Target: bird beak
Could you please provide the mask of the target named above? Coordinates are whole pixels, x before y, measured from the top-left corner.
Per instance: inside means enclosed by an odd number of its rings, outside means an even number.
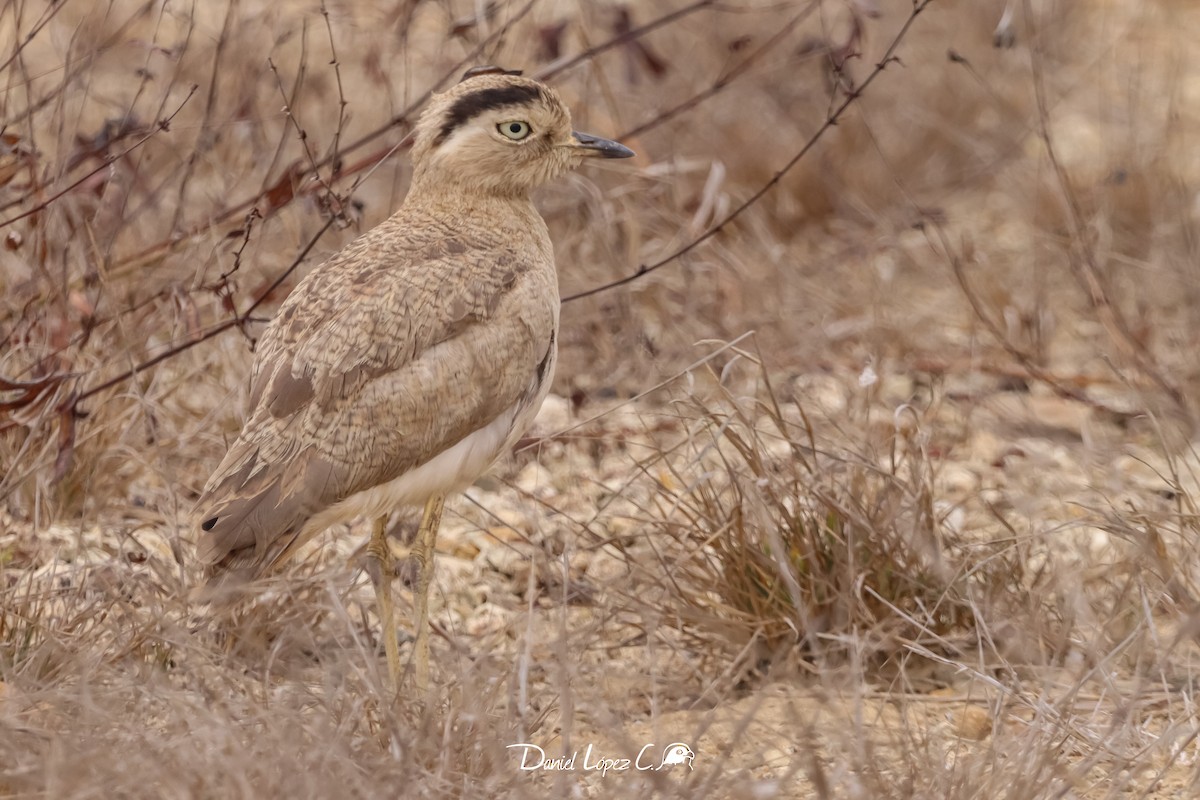
[[[575,131],[572,134],[575,149],[583,156],[610,158],[629,158],[635,155],[634,151],[615,141]]]

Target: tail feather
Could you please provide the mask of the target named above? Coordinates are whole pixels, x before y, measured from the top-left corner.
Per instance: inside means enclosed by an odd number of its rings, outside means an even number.
[[[204,586],[197,598],[203,595],[206,603],[218,595],[233,593],[266,573],[295,539],[310,514],[307,504],[295,496],[280,500],[279,483],[274,482],[256,495],[234,497],[199,514],[201,531],[197,545],[197,558],[203,568]]]

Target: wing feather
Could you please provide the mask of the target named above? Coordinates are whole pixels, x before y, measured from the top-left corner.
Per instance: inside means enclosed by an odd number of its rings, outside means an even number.
[[[251,379],[250,408],[245,428],[210,479],[197,505],[203,523],[197,556],[212,572],[253,576],[293,543],[307,519],[356,493],[399,477],[493,420],[536,387],[557,320],[557,287],[552,263],[536,245],[523,252],[481,240],[465,244],[457,238],[407,239],[401,247],[386,222],[310,273],[290,295],[260,341]]]

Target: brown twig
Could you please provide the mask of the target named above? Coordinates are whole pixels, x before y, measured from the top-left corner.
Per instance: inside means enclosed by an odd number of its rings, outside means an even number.
[[[916,19],[934,0],[918,0],[879,61],[859,86],[852,91],[847,92],[845,99],[828,115],[822,124],[793,157],[762,186],[718,222],[689,243],[651,264],[642,264],[632,273],[616,280],[564,297],[561,302],[566,303],[592,296],[633,282],[683,257],[716,235],[755,204],[781,181],[833,126],[837,124],[844,113],[891,63],[898,60],[895,53]]]
[[[493,31],[436,81],[417,99],[386,123],[343,146],[336,155],[342,157],[359,150],[394,129],[408,124],[413,113],[425,104],[433,92],[461,73],[464,66],[470,64],[516,21],[524,17],[531,9],[535,0],[529,0],[505,26]],[[204,223],[176,237],[156,243],[114,265],[114,269],[141,266],[164,256],[188,241],[211,231],[214,226],[226,223],[260,203],[275,184],[270,183],[252,197],[241,200],[213,215]],[[698,0],[688,6],[655,19],[625,34],[597,45],[533,74],[540,80],[549,80],[581,62],[592,59],[611,48],[643,36],[683,17],[705,8],[717,8],[716,0]],[[406,137],[398,144],[380,148],[369,155],[335,172],[332,180],[335,181],[373,166],[381,159],[407,143]],[[318,169],[335,162],[334,154],[315,161]],[[302,179],[309,174],[306,169],[297,179]]]
[[[210,129],[219,98],[219,78],[233,25],[236,0],[228,0],[221,31],[215,44],[204,109],[198,132],[199,140],[202,141]],[[178,230],[187,205],[186,198],[199,158],[198,149],[194,149],[184,163],[184,172],[179,184],[174,216],[171,222],[170,230]]]
[[[161,120],[147,133],[120,153],[104,158],[101,164],[58,192],[45,199],[26,211],[8,219],[0,222],[0,228],[6,227],[40,212],[59,199],[69,193],[112,164],[142,146],[160,131],[168,131],[171,123],[197,90],[197,86],[193,85],[179,106],[167,117]]]
[[[243,326],[250,314],[292,274],[337,217],[330,217],[296,258],[245,311],[221,322],[208,330],[134,366],[119,375],[81,392],[72,400],[77,403],[130,379],[142,372],[232,328]],[[613,40],[595,46],[565,63],[549,69],[547,75],[558,74],[571,66],[632,38],[636,38],[702,8],[714,5],[714,0],[700,0],[684,8],[659,18]],[[362,137],[344,148],[343,153],[357,149],[408,118],[414,110],[424,104],[435,89],[455,74],[493,39],[503,33],[504,27],[494,32],[416,101],[386,125]],[[375,166],[380,162],[382,155],[373,154],[335,173],[333,180]],[[186,234],[178,239],[164,243],[131,258],[126,263],[140,263],[151,252],[164,254],[194,234]],[[250,209],[267,194],[269,189],[240,205]],[[314,170],[331,163],[332,156],[311,161]],[[522,17],[534,4],[530,0],[515,17],[513,21]],[[381,150],[382,154],[393,152],[400,144]],[[218,223],[228,219],[230,211],[218,216]],[[209,231],[214,223],[208,223],[202,228]],[[922,7],[933,0],[922,0]],[[834,124],[835,120],[827,122],[825,127]],[[733,76],[727,73],[725,83]]]
[[[160,354],[144,361],[124,372],[95,386],[88,388],[74,397],[75,404],[126,381],[144,371],[232,328],[243,325],[248,319],[250,314],[270,296],[294,271],[304,260],[312,249],[333,224],[336,218],[330,216],[287,268],[275,279],[243,313],[223,321],[203,333],[172,347]]]
[[[1068,250],[1068,265],[1110,338],[1135,366],[1161,388],[1181,410],[1186,412],[1187,405],[1181,390],[1167,379],[1144,343],[1133,334],[1119,309],[1112,301],[1100,275],[1100,269],[1083,220],[1084,215],[1067,173],[1058,156],[1049,128],[1049,110],[1042,77],[1044,73],[1041,49],[1035,38],[1029,46],[1033,84],[1038,113],[1038,133],[1045,146],[1048,159],[1065,202],[1072,246]],[[1024,0],[1024,12],[1029,19],[1032,15],[1028,0]]]
[[[76,82],[83,73],[94,65],[96,59],[115,48],[127,45],[129,38],[129,30],[140,21],[143,9],[135,12],[115,29],[106,40],[68,69],[65,65],[63,79],[55,88],[36,101],[32,102],[15,115],[5,120],[3,130],[27,120],[32,127],[34,115],[53,101],[60,98],[66,88]],[[44,188],[31,179],[28,192],[0,204],[0,212],[24,204]],[[156,116],[160,117],[164,114],[167,100],[178,79],[178,73],[173,71]],[[183,41],[177,47],[179,52],[185,50],[190,40],[194,26],[190,16]],[[147,81],[143,79],[138,92]],[[133,103],[129,109],[131,116]]]
[[[1089,396],[1039,365],[1034,358],[1013,344],[998,324],[983,307],[966,277],[961,258],[951,246],[947,234],[941,225],[932,219],[924,222],[921,227],[928,237],[930,229],[936,232],[941,252],[950,265],[957,281],[974,314],[992,337],[1021,367],[1028,377],[1046,385],[1057,395],[1109,413],[1120,413]]]
[[[253,196],[237,202],[210,217],[207,221],[178,236],[156,243],[114,265],[114,269],[140,266],[163,257],[190,240],[208,234],[214,227],[228,222],[244,214],[267,198],[276,183],[270,183]],[[392,119],[341,148],[338,155],[343,157],[362,148],[395,128],[407,125],[413,113],[424,105],[436,90],[461,73],[465,65],[472,63],[489,43],[506,32],[507,26],[493,32],[448,70],[414,101]],[[355,167],[338,170],[331,179],[335,181],[375,164],[384,155],[395,151],[405,140],[400,144],[382,148],[374,154],[375,158],[355,162]],[[533,7],[535,0],[529,0],[514,17],[513,21],[519,20]],[[322,168],[334,162],[333,153],[314,162],[317,169]],[[294,177],[299,181],[308,176],[308,171],[304,170]],[[264,209],[273,213],[277,208]]]
[[[589,48],[578,54],[565,58],[534,73],[534,77],[543,81],[548,81],[580,63],[594,59],[599,54],[636,40],[658,29],[703,9],[716,6],[716,0],[698,0],[686,6]]]
[[[708,87],[674,106],[660,112],[651,119],[621,134],[619,138],[628,139],[639,136],[669,121],[680,114],[690,111],[728,88],[734,81],[748,73],[750,67],[759,61],[782,41],[817,8],[815,3],[811,3],[773,35],[760,47],[732,68],[725,72]]]
[[[339,59],[337,53],[330,15],[325,0],[322,0],[320,7],[321,13],[324,19],[328,35],[331,58],[330,64],[333,68],[338,96],[338,118],[328,156],[335,169],[339,168],[340,155],[339,146],[346,119],[346,111],[348,103],[345,97]]]

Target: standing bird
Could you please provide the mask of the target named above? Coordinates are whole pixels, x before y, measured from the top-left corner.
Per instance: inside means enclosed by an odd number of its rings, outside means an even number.
[[[323,529],[359,516],[375,518],[374,531],[368,547],[368,569],[375,587],[392,687],[398,687],[400,668],[390,589],[393,572],[385,528],[387,514],[399,505],[425,505],[413,552],[419,570],[414,598],[414,674],[418,689],[428,688],[428,596],[435,540],[446,494],[469,485],[524,433],[547,395],[555,365],[559,310],[557,279],[548,229],[530,199],[531,190],[577,166],[586,157],[625,158],[635,154],[616,142],[572,131],[569,111],[551,87],[494,66],[470,69],[457,86],[433,97],[414,130],[412,183],[404,203],[395,214],[313,270],[292,291],[260,338],[251,375],[248,417],[239,436],[209,480],[196,506],[201,523],[197,557],[205,567],[209,598],[270,571]]]

